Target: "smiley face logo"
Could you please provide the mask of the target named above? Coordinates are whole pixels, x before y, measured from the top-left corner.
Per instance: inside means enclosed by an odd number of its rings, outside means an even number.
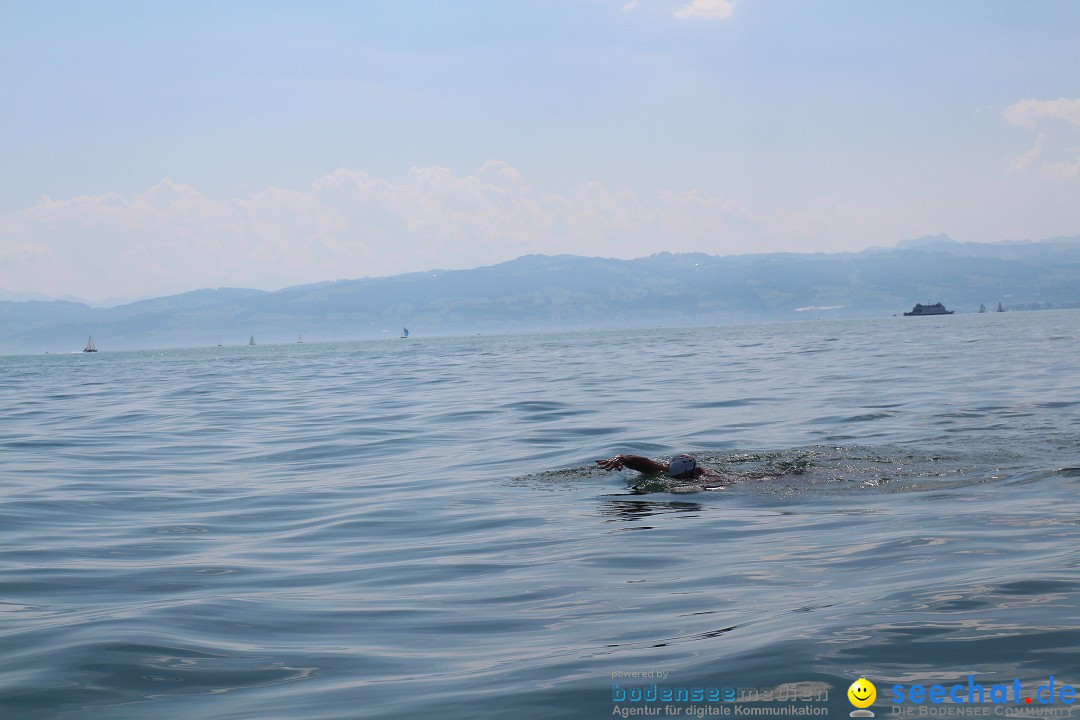
[[[864,678],[860,678],[851,685],[848,690],[848,697],[850,702],[857,708],[866,708],[873,704],[876,698],[876,688],[872,683]]]

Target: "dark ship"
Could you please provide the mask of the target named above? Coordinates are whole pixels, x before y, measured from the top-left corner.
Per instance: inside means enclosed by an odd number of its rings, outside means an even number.
[[[939,302],[931,305],[916,304],[911,312],[904,312],[904,316],[946,315],[955,313],[951,310],[946,310],[943,304]]]

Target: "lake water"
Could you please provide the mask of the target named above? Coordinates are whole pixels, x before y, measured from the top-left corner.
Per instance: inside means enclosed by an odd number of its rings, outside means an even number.
[[[877,717],[889,716],[893,684],[1019,681],[1027,694],[1050,679],[1080,686],[1080,311],[1055,311],[580,334],[427,339],[363,342],[0,358],[0,714],[5,718],[586,718],[661,705],[618,701],[618,692],[658,686],[742,689],[742,707],[779,708],[766,692],[794,686],[815,697],[793,703],[847,718],[847,686],[862,675],[878,685]],[[704,465],[745,477],[717,491],[691,492],[627,472],[603,473],[592,461],[622,452],[664,457],[693,451]],[[723,701],[696,703],[701,713],[724,711]],[[673,708],[689,718],[691,702]]]

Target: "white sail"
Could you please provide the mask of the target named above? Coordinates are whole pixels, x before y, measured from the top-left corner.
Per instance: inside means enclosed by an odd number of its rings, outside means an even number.
[[[253,346],[257,343],[255,343],[253,335],[252,335],[249,340],[249,346]]]
[[[83,352],[97,352],[95,345],[93,341],[92,336],[90,336],[86,347]]]

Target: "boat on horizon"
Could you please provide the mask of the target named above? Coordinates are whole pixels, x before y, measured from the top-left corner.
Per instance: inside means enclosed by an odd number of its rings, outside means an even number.
[[[409,335],[409,330],[403,326],[402,330],[402,334],[400,335],[400,339],[408,339]]]
[[[941,302],[930,305],[916,304],[911,312],[905,312],[903,316],[947,315],[945,314],[952,314],[956,311],[947,310]]]
[[[252,346],[256,345],[253,335],[252,335],[249,340],[248,346]]]
[[[984,304],[980,304],[980,309],[979,307],[978,313],[987,313],[986,308]]]
[[[298,344],[302,344],[305,342],[304,341],[301,334],[300,336],[299,334],[298,339],[296,342]]]
[[[87,346],[82,350],[86,353],[94,352],[98,352],[91,335],[88,340]]]
[[[997,306],[996,312],[1004,312],[1004,309],[1000,301],[999,300],[998,308]]]

